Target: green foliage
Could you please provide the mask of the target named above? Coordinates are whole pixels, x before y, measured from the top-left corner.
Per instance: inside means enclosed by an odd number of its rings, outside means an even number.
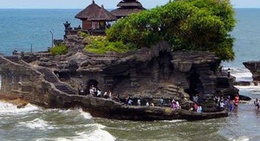
[[[84,49],[89,52],[100,54],[103,54],[107,52],[111,52],[124,53],[130,50],[130,46],[128,45],[124,45],[123,42],[119,41],[113,42],[108,41],[105,36],[89,36],[86,40],[92,41],[87,45],[86,45]]]
[[[89,35],[86,33],[82,31],[78,31],[78,35],[82,36],[84,38],[88,37]]]
[[[68,53],[68,48],[64,45],[59,45],[61,46],[56,46],[50,49],[50,54],[53,55],[62,55]]]
[[[175,0],[175,1],[159,7],[132,15],[126,18],[118,20],[111,28],[106,31],[107,37],[109,41],[120,41],[125,44],[129,43],[139,47],[148,47],[156,43],[161,40],[167,40],[172,46],[173,51],[191,50],[200,51],[210,51],[215,52],[218,57],[223,60],[233,60],[235,55],[233,49],[234,38],[231,37],[230,33],[233,29],[235,25],[234,12],[229,0]]]

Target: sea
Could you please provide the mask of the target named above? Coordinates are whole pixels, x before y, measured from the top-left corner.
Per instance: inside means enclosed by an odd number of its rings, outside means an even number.
[[[149,122],[141,121],[116,120],[112,119],[94,117],[90,114],[79,109],[71,109],[67,110],[55,109],[45,109],[31,104],[19,109],[14,105],[4,102],[0,102],[0,141],[210,141],[260,141],[260,135],[259,125],[260,121],[260,111],[256,110],[253,104],[253,100],[260,97],[260,86],[249,85],[251,86],[236,86],[239,90],[240,94],[251,97],[252,101],[240,103],[237,112],[230,112],[228,117],[222,118],[197,121],[176,120],[150,121]],[[0,52],[5,55],[11,55],[14,50],[27,52],[32,51],[43,51],[52,46],[52,39],[62,39],[64,34],[64,28],[63,24],[67,21],[71,23],[72,27],[77,27],[82,23],[74,17],[81,9],[68,9],[64,10],[46,9],[0,9]],[[252,74],[241,64],[246,61],[258,61],[260,58],[260,9],[235,9],[237,22],[236,26],[232,32],[232,36],[236,38],[234,48],[236,55],[235,60],[221,63],[224,69],[231,68],[231,75],[235,76],[238,81],[252,81]]]

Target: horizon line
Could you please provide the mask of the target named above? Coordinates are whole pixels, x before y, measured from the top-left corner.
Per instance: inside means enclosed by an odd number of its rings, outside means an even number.
[[[45,8],[47,7],[39,8],[1,8],[0,6],[0,10],[74,10],[83,9],[81,8]],[[235,9],[260,9],[260,7],[232,7]],[[115,8],[105,8],[110,10],[111,9],[117,9]],[[151,9],[153,8],[148,8]]]

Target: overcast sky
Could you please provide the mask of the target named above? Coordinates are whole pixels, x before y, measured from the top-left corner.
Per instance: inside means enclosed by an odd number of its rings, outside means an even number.
[[[55,8],[62,9],[80,9],[84,8],[92,2],[92,0],[0,0],[0,9],[5,8],[19,8],[42,9],[51,9]],[[232,4],[235,8],[260,8],[260,0],[231,0]],[[139,0],[143,5],[146,8],[152,8],[158,6],[156,5],[161,5],[165,4],[170,0]],[[114,9],[120,0],[95,0],[95,1],[98,5],[102,5],[103,4],[105,8],[110,9]]]

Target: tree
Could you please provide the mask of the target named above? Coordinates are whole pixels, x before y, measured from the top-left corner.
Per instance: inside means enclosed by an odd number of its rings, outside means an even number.
[[[222,60],[233,60],[235,55],[233,49],[234,38],[230,34],[235,25],[234,11],[229,0],[176,0],[168,3],[166,5],[158,7],[135,14],[133,14],[126,18],[118,20],[119,21],[106,31],[108,41],[121,41],[126,44],[131,44],[137,48],[139,47],[150,46],[161,40],[167,40],[171,45],[173,51],[182,51],[186,50],[203,51],[212,51]]]

